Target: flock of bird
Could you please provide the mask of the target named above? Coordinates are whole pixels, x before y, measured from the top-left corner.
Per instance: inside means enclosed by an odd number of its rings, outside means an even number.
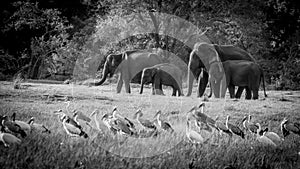
[[[101,123],[114,135],[122,135],[139,138],[144,137],[154,137],[159,134],[159,130],[167,132],[171,134],[175,132],[175,131],[171,124],[161,118],[162,113],[159,109],[154,116],[154,120],[149,120],[142,118],[143,114],[142,110],[138,109],[134,115],[134,120],[140,125],[142,129],[138,130],[134,122],[128,118],[121,115],[115,106],[111,112],[103,114],[101,118],[98,118],[100,112],[97,108],[88,116],[82,112],[77,110],[70,111],[70,102],[67,102],[66,113],[61,109],[54,111],[54,115],[58,115],[58,118],[67,134],[74,137],[78,137],[89,138],[82,125],[85,124],[93,129],[92,120],[94,120],[96,125],[96,129],[103,133],[103,129],[101,127]],[[225,122],[221,121],[218,116],[214,119],[205,114],[204,111],[205,104],[201,103],[199,106],[195,106],[186,113],[186,136],[191,143],[198,144],[204,144],[210,139],[211,135],[210,133],[219,132],[220,135],[227,134],[230,138],[236,136],[245,139],[245,133],[248,133],[256,138],[257,141],[263,144],[274,146],[276,147],[283,142],[285,137],[292,133],[296,134],[300,136],[300,123],[292,122],[285,118],[283,120],[280,125],[283,137],[282,138],[274,132],[268,131],[268,128],[262,129],[259,123],[253,123],[251,119],[251,115],[245,116],[242,121],[242,126],[240,127],[229,122],[230,116],[228,115]],[[34,128],[50,134],[50,130],[42,124],[35,123],[33,117],[27,122],[14,119],[16,115],[15,112],[10,118],[5,115],[0,117],[0,125],[1,129],[0,134],[0,139],[6,147],[15,144],[20,144],[22,138],[26,137]],[[192,128],[193,120],[195,126],[197,129]],[[204,134],[207,133],[208,137]]]
[[[0,114],[0,140],[4,145],[6,147],[10,146],[12,144],[20,144],[21,142],[21,138],[24,138],[30,133],[34,130],[38,130],[42,132],[48,133],[52,133],[51,132],[47,127],[42,124],[35,123],[35,121],[34,117],[32,117],[26,122],[19,120],[15,120],[16,114],[17,113],[13,113],[11,117],[10,118],[6,115],[2,116]]]

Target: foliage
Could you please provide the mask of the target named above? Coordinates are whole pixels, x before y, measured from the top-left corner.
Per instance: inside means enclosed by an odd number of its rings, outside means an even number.
[[[125,50],[157,48],[162,49],[162,56],[172,62],[172,55],[178,56],[183,62],[187,62],[190,51],[195,42],[206,41],[218,44],[231,44],[239,47],[247,51],[261,63],[266,72],[267,81],[270,82],[272,77],[281,78],[287,88],[295,88],[299,82],[298,64],[299,60],[300,22],[299,2],[287,0],[272,0],[262,1],[256,0],[244,1],[236,0],[230,1],[208,0],[193,0],[189,1],[175,0],[160,0],[156,1],[144,0],[127,0],[111,1],[107,0],[65,1],[54,0],[44,1],[3,1],[1,16],[1,31],[0,35],[3,40],[0,45],[2,51],[0,61],[6,65],[0,72],[13,75],[19,71],[25,71],[30,78],[43,78],[55,74],[70,74],[74,71],[83,78],[94,77],[101,61],[110,53],[121,52]],[[194,24],[198,29],[193,28],[176,17]],[[198,39],[202,32],[205,32],[206,39]],[[184,48],[181,44],[185,44],[189,42]],[[54,57],[61,61],[55,61]],[[161,13],[165,15],[156,15]],[[70,64],[67,60],[71,60]]]

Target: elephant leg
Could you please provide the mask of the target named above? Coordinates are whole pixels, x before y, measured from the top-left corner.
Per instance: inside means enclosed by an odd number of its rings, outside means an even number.
[[[155,74],[154,79],[154,83],[153,81],[154,85],[155,95],[163,95],[162,86],[161,82],[159,78],[159,76],[158,78]]]
[[[215,98],[220,98],[220,81],[215,81],[217,82],[213,82],[211,83],[212,85],[213,92],[215,96]]]
[[[209,85],[210,83],[209,88],[210,86],[210,92],[208,96],[210,98],[212,95],[212,84],[209,79]]]
[[[240,99],[240,98],[245,87],[238,87],[238,89],[236,93],[235,98]]]
[[[251,91],[249,87],[246,87],[246,95],[245,99],[249,100],[249,98],[250,100],[252,96]]]
[[[256,90],[256,88],[252,90],[253,92],[253,98],[254,100],[258,99],[258,89],[259,91],[258,87]]]
[[[228,85],[229,92],[230,94],[230,98],[234,98],[235,94],[235,86],[233,85]]]
[[[153,82],[151,88],[152,86],[152,95],[155,95],[155,89],[154,84]]]
[[[208,82],[208,79],[209,75],[206,71],[202,70],[201,76],[199,76],[198,80],[198,84],[197,97],[199,97],[203,96],[204,93]]]
[[[224,75],[220,83],[220,92],[221,98],[225,98],[227,87],[226,79],[225,75]]]
[[[117,83],[117,93],[120,93],[122,88],[123,83],[122,76],[120,73]]]
[[[125,88],[126,93],[131,93],[130,88],[130,80],[124,80]]]
[[[177,91],[175,87],[171,87],[173,88],[172,96],[176,96],[176,93]]]

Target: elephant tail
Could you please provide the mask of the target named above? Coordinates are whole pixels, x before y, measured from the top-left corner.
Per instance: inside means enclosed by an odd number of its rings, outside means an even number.
[[[267,97],[266,91],[265,88],[265,80],[263,71],[261,68],[261,79],[263,84],[264,96]]]

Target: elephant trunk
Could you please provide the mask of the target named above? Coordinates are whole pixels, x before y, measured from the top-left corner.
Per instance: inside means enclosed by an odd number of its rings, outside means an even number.
[[[198,94],[198,97],[202,97],[204,93],[208,83],[208,80],[209,76],[207,72],[202,69],[201,71],[201,75],[199,77],[198,92],[197,90]]]
[[[108,74],[104,74],[100,80],[99,82],[95,82],[94,85],[97,86],[102,85],[105,81],[107,77]]]
[[[142,79],[141,81],[140,94],[144,93],[143,92],[143,87],[144,83]]]
[[[107,78],[109,73],[110,73],[108,66],[110,66],[106,63],[105,63],[103,71],[103,73],[102,77],[99,82],[92,83],[94,84],[92,85],[98,86],[103,84]]]
[[[185,96],[190,96],[192,92],[193,82],[194,82],[194,78],[190,69],[189,67],[188,72],[188,77],[187,82],[188,88],[187,95]]]

